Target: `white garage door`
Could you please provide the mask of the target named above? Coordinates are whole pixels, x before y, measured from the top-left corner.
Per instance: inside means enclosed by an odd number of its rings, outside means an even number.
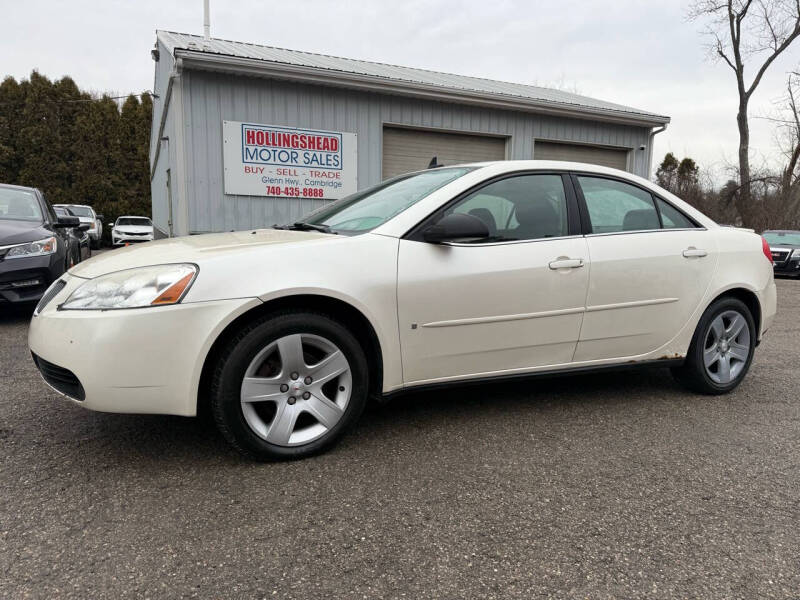
[[[595,164],[623,170],[627,170],[627,150],[578,144],[574,144],[539,141],[535,141],[534,148],[534,159],[568,161]]]
[[[447,166],[462,163],[496,160],[505,160],[505,138],[476,135],[435,132],[411,129],[386,127],[383,131],[383,151],[382,174],[383,179],[409,172],[424,169],[428,166],[432,158],[436,156],[439,163]]]

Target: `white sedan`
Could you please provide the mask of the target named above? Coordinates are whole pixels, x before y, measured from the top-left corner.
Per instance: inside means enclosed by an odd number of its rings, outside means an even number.
[[[722,227],[676,197],[642,178],[604,167],[559,162],[511,161],[438,168],[401,176],[331,204],[288,227],[168,239],[95,257],[73,268],[49,289],[32,318],[28,343],[46,383],[84,407],[99,411],[191,415],[208,406],[225,438],[244,454],[259,459],[301,457],[327,448],[355,423],[368,399],[433,386],[636,365],[669,366],[677,379],[694,391],[710,394],[726,393],[743,381],[756,346],[775,317],[776,295],[770,251],[763,239],[749,231]]]
[[[131,243],[150,241],[154,240],[154,234],[153,225],[150,219],[145,217],[131,216],[121,216],[113,223],[108,224],[112,228],[111,232],[112,246],[119,246]]]

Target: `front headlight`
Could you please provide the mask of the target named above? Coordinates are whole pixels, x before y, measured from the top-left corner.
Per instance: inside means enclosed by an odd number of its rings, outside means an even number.
[[[795,249],[792,253],[791,259],[800,259],[800,249]]]
[[[65,310],[103,310],[167,305],[178,303],[182,299],[194,280],[199,268],[195,264],[181,263],[135,268],[107,274],[88,281],[77,288],[58,309]]]
[[[50,237],[42,240],[17,245],[10,247],[5,255],[6,259],[18,258],[49,255],[57,252],[57,237]]]

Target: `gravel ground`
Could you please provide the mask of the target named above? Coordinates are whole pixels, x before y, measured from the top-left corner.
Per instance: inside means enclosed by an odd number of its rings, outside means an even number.
[[[800,597],[800,282],[779,281],[779,314],[745,382],[731,396],[703,397],[684,392],[663,369],[576,376],[415,395],[369,409],[357,430],[326,455],[295,463],[252,464],[230,450],[207,422],[194,419],[90,413],[58,397],[41,382],[25,345],[29,314],[0,314],[0,598],[77,598],[531,598],[538,597],[711,598]]]

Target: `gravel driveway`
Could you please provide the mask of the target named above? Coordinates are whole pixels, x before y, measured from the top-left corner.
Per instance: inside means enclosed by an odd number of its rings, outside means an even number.
[[[330,453],[297,463],[252,464],[231,451],[208,423],[194,419],[89,413],[58,397],[41,382],[25,345],[29,314],[0,315],[0,598],[79,598],[536,598],[540,597],[709,598],[800,597],[800,281],[779,281],[779,314],[742,386],[725,397],[699,397],[678,387],[665,370],[645,370],[534,380],[522,385],[496,385],[439,393],[422,393],[369,409],[357,430]]]

